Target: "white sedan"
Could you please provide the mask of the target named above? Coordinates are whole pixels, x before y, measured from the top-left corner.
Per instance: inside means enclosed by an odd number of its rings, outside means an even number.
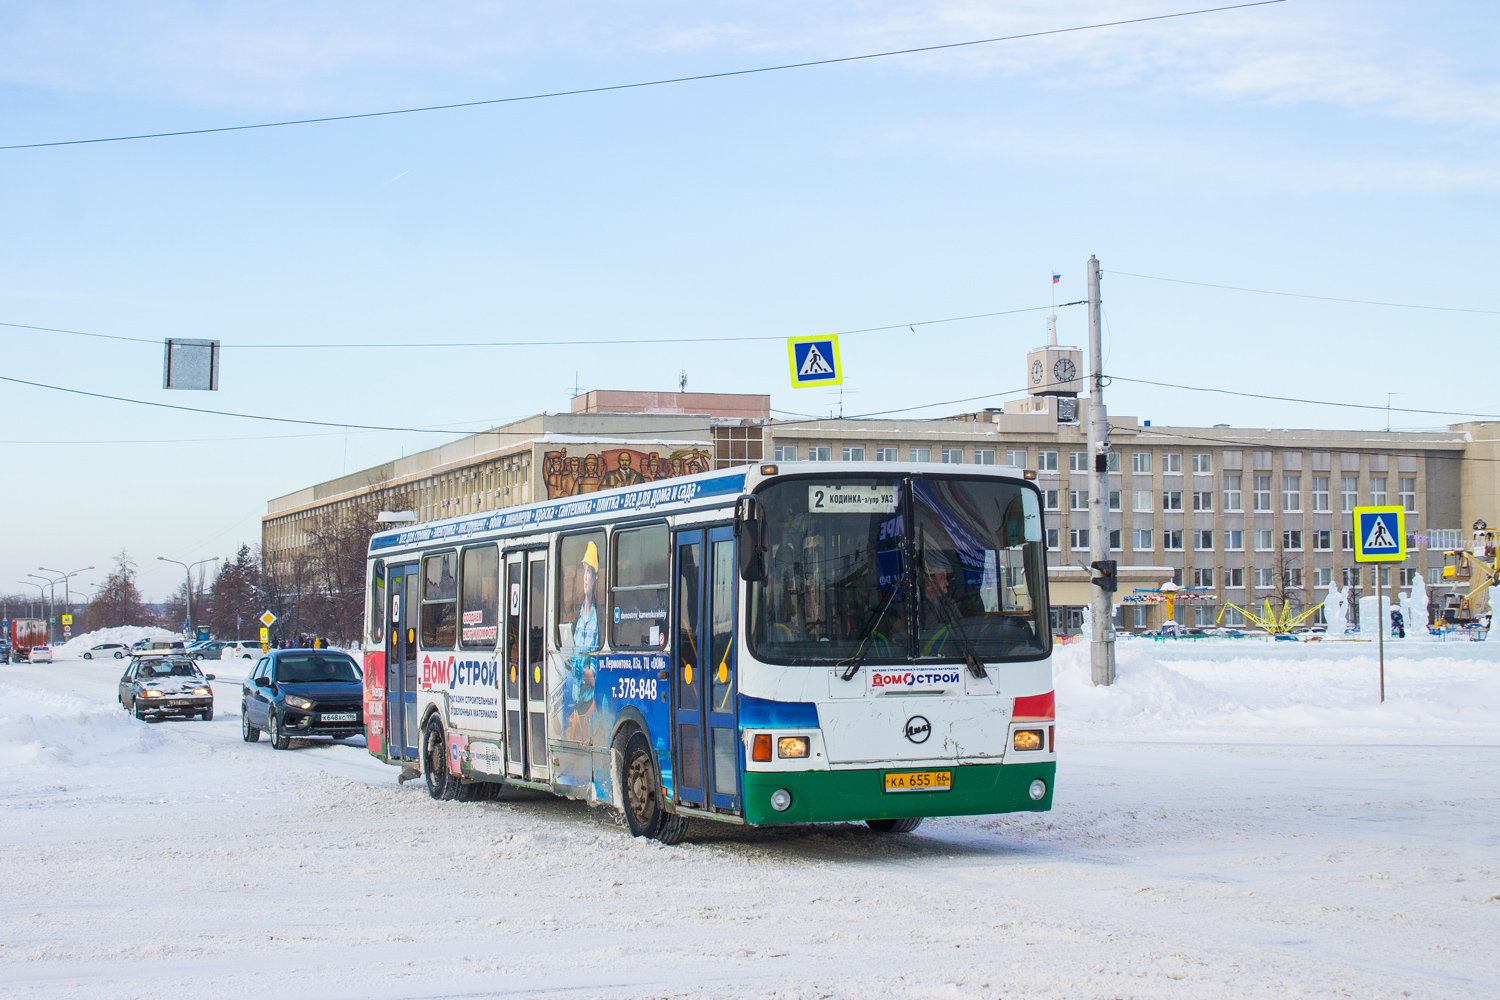
[[[31,663],[53,663],[53,653],[52,648],[48,645],[41,645],[32,648],[29,653],[28,660]]]

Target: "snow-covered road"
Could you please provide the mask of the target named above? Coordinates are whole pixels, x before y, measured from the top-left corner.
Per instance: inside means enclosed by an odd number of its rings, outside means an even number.
[[[0,667],[1,993],[29,997],[1182,997],[1322,996],[1456,998],[1500,996],[1500,708],[1493,699],[1495,660],[1451,653],[1392,667],[1390,707],[1345,704],[1363,696],[1315,681],[1328,662],[1244,646],[1179,664],[1144,649],[1122,652],[1122,686],[1106,697],[1069,686],[1078,654],[1060,650],[1061,758],[1053,813],[930,821],[915,834],[880,836],[854,826],[751,829],[699,824],[678,848],[630,838],[608,811],[543,796],[484,804],[438,803],[357,748],[302,745],[287,753],[239,740],[237,664],[204,665],[219,676],[215,722],[136,723],[114,704],[117,661]],[[1242,665],[1247,655],[1282,694],[1253,700]],[[1460,691],[1445,716],[1440,691]],[[1305,694],[1283,705],[1288,684]]]

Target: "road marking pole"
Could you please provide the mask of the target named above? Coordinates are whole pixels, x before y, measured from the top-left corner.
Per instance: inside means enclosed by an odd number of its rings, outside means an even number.
[[[1383,589],[1380,574],[1384,563],[1403,563],[1406,558],[1406,539],[1404,527],[1404,508],[1400,506],[1355,507],[1352,512],[1356,563],[1375,563],[1374,571],[1375,578],[1380,702],[1384,703],[1385,691],[1383,642],[1385,630],[1390,627],[1383,605]]]

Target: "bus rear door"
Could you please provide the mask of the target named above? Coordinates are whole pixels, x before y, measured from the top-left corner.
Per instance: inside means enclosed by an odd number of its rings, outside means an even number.
[[[417,650],[416,631],[419,626],[420,577],[417,563],[389,567],[388,576],[388,592],[391,605],[391,615],[386,662],[386,716],[385,733],[387,757],[391,760],[416,760],[418,755],[417,721]]]

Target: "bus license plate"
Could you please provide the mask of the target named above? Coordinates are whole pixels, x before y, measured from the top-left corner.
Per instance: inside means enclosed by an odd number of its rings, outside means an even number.
[[[887,773],[884,777],[884,788],[886,792],[941,791],[951,790],[952,771],[938,771],[902,772]]]
[[[341,712],[339,713],[323,713],[321,717],[322,721],[327,722],[351,722],[356,720],[356,713],[350,712]]]

